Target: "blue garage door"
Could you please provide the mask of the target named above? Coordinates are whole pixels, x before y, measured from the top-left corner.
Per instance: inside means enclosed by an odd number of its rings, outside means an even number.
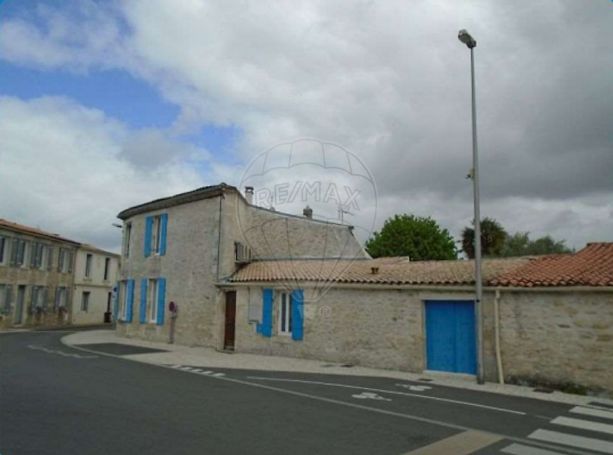
[[[474,301],[426,301],[426,334],[427,356],[427,369],[432,370],[476,374],[476,347]]]

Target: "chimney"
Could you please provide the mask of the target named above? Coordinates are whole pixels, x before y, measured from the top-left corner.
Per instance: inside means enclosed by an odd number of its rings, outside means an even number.
[[[375,275],[379,273],[379,267],[371,267],[371,274]]]
[[[312,219],[313,217],[313,209],[311,208],[307,205],[303,210],[303,215],[307,218]]]
[[[246,199],[249,204],[253,204],[254,187],[252,186],[246,186],[245,189],[245,197]]]

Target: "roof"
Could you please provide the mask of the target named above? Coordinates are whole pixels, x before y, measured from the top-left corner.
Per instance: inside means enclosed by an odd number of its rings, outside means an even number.
[[[302,259],[290,260],[252,262],[241,269],[230,278],[231,282],[313,281],[322,282],[400,285],[468,285],[474,283],[474,261],[462,260],[436,261],[421,261],[411,262],[406,258],[379,258],[368,260],[306,260]],[[529,262],[531,258],[511,258],[507,259],[485,259],[482,268],[484,281],[489,281],[495,277],[517,268]],[[378,268],[377,273],[373,273],[373,268]]]
[[[13,231],[35,236],[74,244],[75,245],[80,245],[79,242],[62,237],[60,235],[48,232],[35,228],[12,222],[5,219],[0,218],[0,228],[4,228]]]
[[[573,254],[554,255],[538,258],[525,264],[521,267],[503,274],[492,280],[490,284],[500,286],[528,287],[573,286],[613,286],[613,242],[603,243],[590,243],[583,249]]]
[[[109,256],[111,256],[119,258],[120,256],[119,254],[104,250],[92,245],[88,244],[81,244],[80,247],[85,250],[90,251],[104,255]]]
[[[202,187],[194,190],[155,200],[131,207],[120,212],[117,216],[120,219],[124,220],[138,214],[149,212],[187,203],[219,196],[226,190],[235,191],[241,193],[234,187],[226,184],[222,182],[221,184]]]

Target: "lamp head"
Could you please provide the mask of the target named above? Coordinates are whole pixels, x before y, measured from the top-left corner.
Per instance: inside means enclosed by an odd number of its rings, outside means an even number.
[[[466,44],[468,48],[472,49],[472,48],[476,47],[476,41],[465,29],[461,29],[458,34],[458,38],[462,43]]]

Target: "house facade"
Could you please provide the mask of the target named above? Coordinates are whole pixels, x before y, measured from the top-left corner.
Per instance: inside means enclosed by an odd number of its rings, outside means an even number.
[[[226,298],[231,302],[236,292],[222,290],[217,284],[227,281],[244,264],[256,258],[286,258],[291,257],[336,259],[340,257],[362,259],[368,258],[348,226],[320,221],[307,217],[285,214],[254,206],[235,188],[224,184],[220,184],[154,201],[124,210],[118,216],[123,222],[123,247],[117,300],[115,310],[118,334],[165,342],[169,340],[172,320],[176,343],[209,346],[220,349],[226,348],[225,331]],[[178,308],[176,317],[169,320],[168,305],[172,300]]]
[[[50,327],[74,324],[103,323],[104,312],[98,310],[106,307],[118,267],[118,256],[39,229],[0,219],[0,329],[38,327]],[[102,274],[99,269],[104,266],[104,260],[107,256],[111,261],[107,280],[98,280],[97,276]],[[80,307],[84,293],[89,293],[89,299],[87,303],[88,315],[84,315]],[[88,255],[92,255],[89,265],[90,278],[85,276]]]
[[[435,371],[473,375],[477,372],[477,326],[474,301],[474,264],[470,261],[436,261],[412,262],[407,258],[368,258],[348,226],[314,220],[306,210],[304,216],[295,216],[253,206],[236,188],[221,184],[150,202],[125,210],[118,215],[124,222],[124,238],[118,297],[115,307],[118,333],[123,336],[204,346],[241,352],[305,358],[414,372]],[[613,392],[613,243],[592,244],[576,254],[542,257],[485,260],[483,266],[484,292],[482,305],[484,372],[486,380],[587,387],[597,391]]]
[[[74,281],[73,273],[75,256],[79,243],[59,236],[26,226],[0,219],[0,328],[62,325],[70,323],[70,312],[72,289]]]
[[[117,281],[119,269],[119,255],[99,249],[91,245],[81,244],[76,253],[74,269],[74,292],[72,293],[71,320],[73,324],[81,325],[90,324],[100,324],[104,322],[111,322],[112,304],[112,288]]]

